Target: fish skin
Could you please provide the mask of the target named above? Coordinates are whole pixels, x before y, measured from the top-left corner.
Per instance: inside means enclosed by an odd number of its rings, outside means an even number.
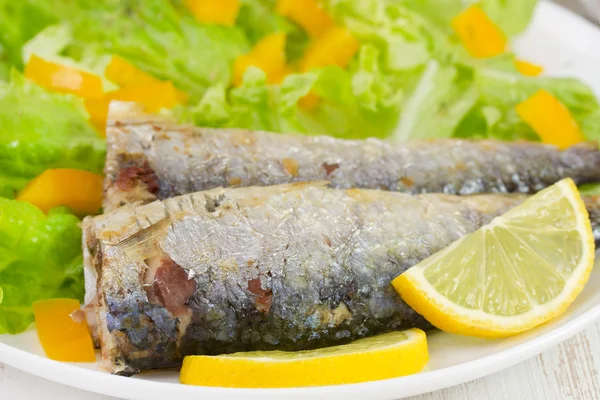
[[[256,350],[299,350],[337,344],[391,330],[418,327],[426,329],[431,326],[395,294],[390,282],[402,272],[523,201],[527,196],[494,194],[470,196],[456,196],[441,194],[408,195],[403,193],[360,189],[341,190],[328,188],[325,183],[306,183],[265,187],[219,188],[140,206],[131,204],[104,215],[86,218],[83,223],[87,300],[98,295],[99,338],[102,344],[103,365],[113,373],[129,375],[148,369],[177,367],[186,354],[214,354]],[[145,274],[150,270],[144,259],[155,255],[175,261],[197,285],[181,311],[172,314],[162,303],[149,300]]]
[[[107,153],[104,209],[109,211],[129,202],[146,202],[219,187],[266,186],[295,182],[326,180],[335,188],[364,188],[390,190],[413,194],[426,193],[468,194],[502,192],[534,193],[568,176],[578,184],[600,181],[600,151],[595,143],[581,143],[563,151],[551,145],[523,141],[507,142],[488,140],[462,140],[448,139],[395,143],[377,139],[345,140],[322,136],[284,135],[272,133],[229,129],[209,129],[178,125],[161,117],[144,115],[135,105],[113,102],[107,134]]]

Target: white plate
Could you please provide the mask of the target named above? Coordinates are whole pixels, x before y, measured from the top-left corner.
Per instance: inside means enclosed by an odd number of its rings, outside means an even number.
[[[14,336],[0,334],[0,361],[19,369],[59,383],[86,390],[116,397],[145,400],[175,398],[179,400],[237,398],[268,400],[285,398],[289,400],[309,397],[313,399],[397,399],[455,385],[490,374],[525,360],[568,338],[586,327],[600,316],[600,277],[600,269],[596,268],[582,294],[562,317],[533,331],[509,339],[492,341],[461,337],[442,333],[431,334],[429,339],[431,359],[427,372],[401,378],[361,384],[298,389],[248,390],[179,386],[177,372],[144,373],[131,378],[117,377],[101,371],[97,364],[72,364],[55,362],[45,357],[33,330]],[[600,29],[555,4],[543,2],[539,7],[530,28],[517,43],[516,51],[524,59],[544,65],[547,74],[575,76],[585,80],[600,96]]]

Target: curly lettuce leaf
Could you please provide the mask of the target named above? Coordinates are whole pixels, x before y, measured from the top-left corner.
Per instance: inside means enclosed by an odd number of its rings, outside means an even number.
[[[243,30],[245,35],[253,45],[265,36],[277,32],[285,32],[287,37],[286,40],[286,54],[288,62],[292,63],[299,59],[309,44],[308,36],[304,30],[276,12],[275,7],[275,0],[241,0],[241,5],[239,14],[236,21],[236,25]]]
[[[232,62],[236,57],[249,51],[250,45],[241,28],[209,24],[198,24],[190,14],[183,13],[168,0],[109,0],[105,1],[85,0],[68,1],[64,0],[53,0],[53,9],[56,16],[64,23],[71,27],[74,39],[64,51],[63,55],[79,61],[90,52],[90,46],[101,55],[118,54],[145,71],[161,79],[170,80],[177,86],[199,99],[209,87],[216,83],[228,84],[231,79]]]
[[[31,179],[49,168],[75,168],[100,173],[103,168],[105,152],[105,143],[97,134],[94,128],[89,124],[87,115],[80,99],[67,95],[52,93],[28,81],[15,70],[10,83],[0,83],[0,158],[0,196],[11,197]]]
[[[0,78],[3,72],[7,74],[9,66],[13,66],[21,69],[23,66],[21,55],[21,50],[23,45],[45,27],[56,22],[56,17],[51,10],[51,5],[47,2],[36,0],[0,0]],[[4,68],[1,64],[5,64]]]
[[[595,94],[589,86],[574,78],[552,77],[534,77],[524,76],[514,69],[512,62],[510,68],[506,65],[488,65],[475,69],[475,82],[482,102],[496,107],[504,113],[496,130],[490,130],[490,136],[508,140],[537,138],[536,134],[524,124],[515,112],[514,107],[541,89],[550,92],[566,106],[580,126],[585,136],[589,139],[596,140],[600,138],[600,104]]]
[[[328,67],[300,74],[289,74],[280,85],[268,85],[264,72],[253,66],[246,71],[242,85],[227,92],[225,86],[220,84],[211,87],[197,104],[174,111],[181,120],[203,126],[252,129],[286,133],[291,132],[325,135],[347,138],[364,138],[370,136],[386,137],[396,124],[401,94],[385,82],[370,58],[373,54],[366,51],[354,74],[338,67]],[[301,100],[310,93],[318,98],[318,106],[311,111],[301,106]]]
[[[453,59],[458,48],[456,44],[451,42],[445,31],[437,26],[430,20],[406,6],[403,2],[397,1],[362,0],[328,0],[326,3],[332,16],[352,32],[354,36],[360,39],[362,44],[370,44],[376,46],[381,52],[385,61],[382,68],[386,72],[394,71],[401,72],[424,65],[432,58],[443,60],[449,60]]]
[[[78,218],[62,209],[52,210],[47,216],[34,206],[27,203],[0,198],[0,291],[3,295],[0,304],[0,333],[18,333],[26,329],[33,320],[32,303],[38,300],[56,297],[83,298],[83,278],[81,248],[81,231]]]
[[[538,1],[536,0],[463,0],[404,0],[403,3],[408,7],[427,17],[439,27],[451,33],[450,20],[457,15],[467,7],[472,4],[478,3],[496,24],[498,24],[504,33],[509,37],[513,36],[520,33],[526,28],[530,21]]]

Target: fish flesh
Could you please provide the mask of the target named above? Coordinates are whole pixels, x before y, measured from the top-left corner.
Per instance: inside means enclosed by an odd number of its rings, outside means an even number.
[[[186,354],[214,354],[256,350],[301,350],[337,344],[391,330],[418,327],[426,329],[431,326],[396,294],[389,282],[405,270],[522,202],[528,196],[497,194],[459,196],[440,194],[411,195],[379,190],[330,188],[325,182],[288,184],[266,187],[218,188],[143,205],[129,204],[107,214],[86,218],[83,223],[83,237],[87,303],[95,305],[96,334],[101,344],[103,365],[114,374],[130,375],[146,369],[178,367]],[[589,198],[588,209],[599,210],[600,201]]]
[[[322,136],[284,135],[273,133],[231,129],[211,129],[177,125],[166,117],[146,115],[135,104],[112,102],[107,133],[107,150],[104,208],[107,212],[130,202],[147,202],[219,187],[267,186],[295,182],[326,180],[335,188],[361,188],[380,189],[414,194],[425,193],[469,194],[499,192],[534,193],[566,177],[570,177],[578,184],[600,181],[600,152],[596,143],[583,143],[561,151],[555,146],[523,141],[511,142],[488,140],[458,140],[454,139],[400,142],[391,142],[377,139],[345,140]]]

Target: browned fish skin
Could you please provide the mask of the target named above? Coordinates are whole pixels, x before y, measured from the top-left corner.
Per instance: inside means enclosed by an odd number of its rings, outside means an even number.
[[[354,189],[345,190],[329,189],[320,184],[293,184],[279,186],[213,190],[178,197],[142,206],[127,205],[113,212],[84,221],[84,252],[86,256],[86,296],[88,301],[99,295],[98,317],[104,364],[113,372],[126,375],[142,370],[177,366],[186,354],[212,354],[262,349],[297,350],[335,344],[386,331],[414,327],[428,328],[428,324],[402,301],[390,285],[391,280],[408,268],[521,202],[526,196],[486,195],[460,197],[441,194],[409,195],[385,191]]]
[[[104,208],[109,210],[134,201],[146,202],[219,187],[265,186],[304,181],[327,180],[335,188],[373,188],[415,194],[424,193],[471,194],[497,192],[533,193],[566,177],[572,177],[576,183],[600,182],[600,153],[595,144],[585,143],[560,151],[554,146],[528,142],[441,140],[395,143],[374,139],[361,141],[335,139],[330,137],[289,135],[239,130],[218,130],[179,126],[160,120],[153,121],[129,106],[121,105],[124,109],[111,115],[116,120],[107,130],[108,149],[107,154]]]

